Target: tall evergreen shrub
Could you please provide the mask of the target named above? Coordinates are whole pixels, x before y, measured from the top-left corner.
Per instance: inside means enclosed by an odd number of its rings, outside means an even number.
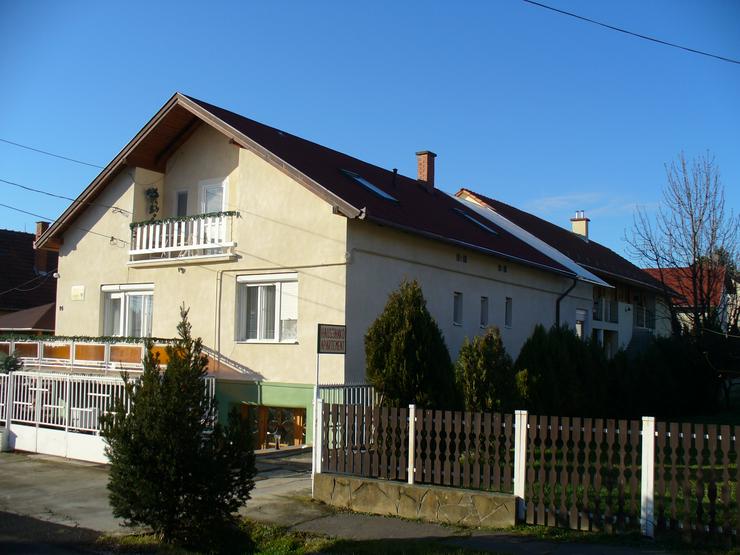
[[[466,339],[460,351],[456,364],[456,382],[466,411],[499,412],[509,412],[515,409],[517,398],[517,394],[512,360],[504,347],[498,327],[489,327],[484,335],[474,337],[472,342]]]
[[[579,338],[571,328],[553,326],[549,331],[539,324],[523,346],[515,363],[517,386],[525,408],[532,412],[555,415],[589,416],[603,414],[607,391],[606,372],[606,360],[602,349],[597,343]]]
[[[121,398],[114,404],[114,414],[104,417],[102,434],[107,443],[106,453],[110,461],[109,496],[114,515],[124,519],[128,524],[148,526],[167,541],[216,551],[223,532],[235,523],[235,513],[249,498],[254,485],[255,463],[250,429],[233,410],[226,426],[217,423],[214,401],[207,393],[203,379],[207,371],[207,358],[202,353],[202,340],[192,338],[187,313],[183,308],[178,328],[179,338],[165,349],[169,360],[164,370],[159,369],[159,356],[152,354],[151,343],[147,345],[143,373],[139,382],[126,380],[126,390],[131,406],[127,415]]]
[[[438,408],[451,408],[457,405],[452,364],[441,330],[429,312],[420,285],[415,281],[404,281],[397,290],[390,294],[385,309],[369,329],[365,337],[365,349],[368,380],[380,394],[383,403],[392,406],[404,406],[414,402],[418,407]]]

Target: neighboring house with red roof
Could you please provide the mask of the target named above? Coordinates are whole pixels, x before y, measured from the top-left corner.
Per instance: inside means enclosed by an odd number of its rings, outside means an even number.
[[[43,325],[51,327],[43,330],[34,326],[38,323],[34,315],[38,306],[51,304],[53,309],[56,294],[56,281],[53,275],[57,268],[58,253],[34,249],[34,240],[49,227],[47,222],[38,222],[36,235],[12,230],[0,230],[0,304],[0,335],[8,330],[1,324],[4,315],[13,318],[13,322],[30,332],[44,332],[53,331],[53,310],[51,322],[44,320]],[[25,313],[29,309],[33,313]]]
[[[536,325],[565,324],[604,340],[598,329],[624,333],[613,344],[626,347],[634,329],[652,333],[656,286],[654,280],[610,251],[561,229],[579,248],[549,244],[511,214],[503,218],[473,201],[447,194],[435,186],[435,155],[427,151],[417,152],[418,176],[407,177],[178,93],[174,95],[39,239],[36,246],[60,252],[56,330],[59,335],[174,335],[181,303],[189,307],[193,331],[211,350],[240,364],[240,372],[218,374],[219,402],[256,404],[276,410],[294,409],[296,419],[309,413],[317,368],[317,323],[347,325],[346,356],[322,356],[320,382],[348,383],[365,381],[364,335],[402,279],[418,279],[454,358],[463,342],[492,324],[500,327],[506,348],[515,356]],[[641,321],[627,314],[629,307],[640,308]]]
[[[670,268],[647,268],[643,270],[657,280],[663,283],[675,293],[671,298],[675,313],[681,325],[689,329],[694,327],[696,313],[709,317],[715,315],[720,328],[727,330],[728,320],[737,300],[738,284],[728,277],[725,269],[722,265],[711,269],[694,270],[690,267]]]

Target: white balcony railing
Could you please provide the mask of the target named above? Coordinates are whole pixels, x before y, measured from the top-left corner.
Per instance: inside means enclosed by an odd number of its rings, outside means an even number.
[[[237,212],[218,212],[220,213],[202,214],[183,218],[159,220],[131,224],[130,262],[146,261],[162,259],[194,258],[219,256],[232,254],[232,250],[235,245],[231,240],[233,218],[237,216]]]

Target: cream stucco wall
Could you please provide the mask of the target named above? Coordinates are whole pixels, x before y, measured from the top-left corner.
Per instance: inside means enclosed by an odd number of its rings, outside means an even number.
[[[330,206],[252,152],[232,145],[221,133],[202,125],[170,159],[160,194],[160,216],[171,216],[172,191],[185,188],[193,192],[189,199],[193,203],[202,180],[227,179],[227,210],[238,210],[240,217],[234,221],[232,238],[236,243],[237,260],[222,263],[188,264],[175,260],[172,265],[149,268],[128,266],[128,245],[110,245],[108,239],[79,229],[85,228],[107,237],[111,235],[128,240],[130,218],[99,207],[89,207],[65,234],[59,264],[57,335],[98,335],[102,333],[102,305],[100,287],[104,284],[154,283],[153,334],[160,337],[174,336],[181,303],[188,306],[194,334],[203,338],[205,344],[240,362],[267,381],[313,383],[315,375],[316,322],[344,324],[345,286],[346,219],[333,214]],[[299,292],[298,342],[294,344],[242,343],[235,341],[236,278],[239,274],[298,272]],[[141,220],[144,186],[162,177],[152,172],[123,172],[105,189],[98,202],[131,210]],[[322,362],[322,378],[327,381],[344,381],[342,357],[326,357]],[[71,287],[85,286],[85,300],[71,301]],[[198,207],[190,206],[191,212],[199,212]]]
[[[347,373],[352,380],[360,380],[364,375],[364,333],[384,307],[389,293],[397,288],[403,279],[416,279],[421,284],[430,312],[442,329],[450,354],[454,360],[465,338],[480,334],[480,305],[482,295],[489,298],[489,324],[500,328],[505,346],[514,357],[537,323],[550,327],[555,323],[555,304],[557,297],[571,286],[573,280],[516,263],[365,222],[349,221],[348,242],[352,261],[348,268],[347,324],[348,328]],[[592,301],[592,290],[590,285],[580,282],[561,303],[561,324],[574,325],[576,309],[585,309],[590,316]],[[463,292],[463,325],[453,324],[453,292]],[[512,298],[513,315],[511,328],[504,325],[505,298]],[[467,262],[458,261],[457,254],[465,254]]]

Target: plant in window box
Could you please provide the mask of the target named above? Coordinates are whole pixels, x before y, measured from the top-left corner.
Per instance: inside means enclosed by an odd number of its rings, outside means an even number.
[[[155,187],[151,187],[146,189],[145,193],[148,203],[148,212],[152,219],[156,218],[159,210],[159,206],[158,202],[159,196],[159,190]]]

